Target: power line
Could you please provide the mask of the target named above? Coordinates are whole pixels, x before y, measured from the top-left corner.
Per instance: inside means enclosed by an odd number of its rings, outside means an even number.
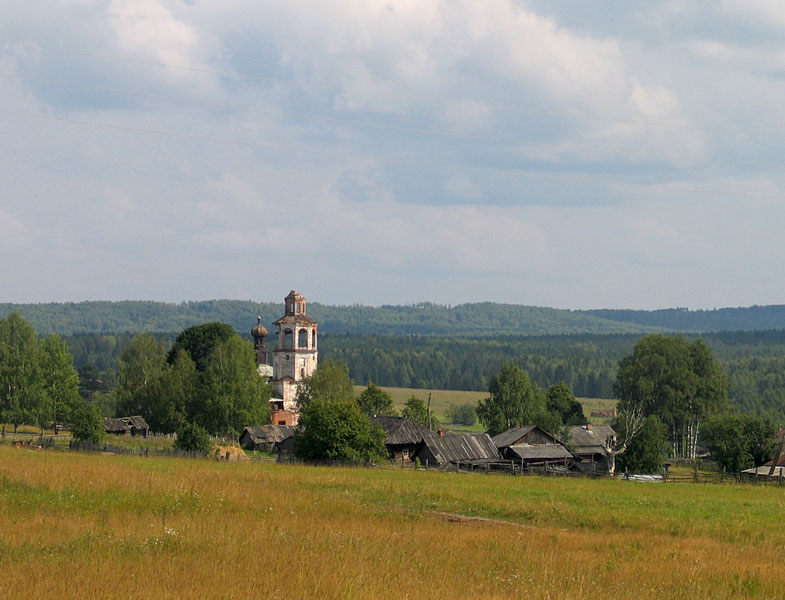
[[[366,121],[362,121],[287,111],[281,109],[248,107],[201,100],[152,92],[137,91],[68,81],[6,72],[0,72],[0,76],[44,83],[53,85],[106,92],[125,96],[143,98],[156,98],[212,108],[242,112],[274,115],[334,124],[373,128],[432,136],[462,139],[474,141],[519,145],[540,146],[539,142],[526,139],[472,134],[453,130],[431,129],[403,126]],[[758,163],[752,163],[674,155],[661,155],[651,154],[650,158],[659,160],[725,166],[771,168],[783,168],[785,164],[762,165]],[[630,157],[629,153],[593,146],[593,151],[615,156]],[[581,152],[582,148],[578,145],[560,145],[559,151]]]
[[[606,179],[558,176],[540,172],[506,171],[497,168],[460,165],[423,161],[418,161],[375,156],[347,155],[339,156],[331,152],[308,149],[276,144],[236,140],[127,126],[61,117],[0,108],[0,113],[18,116],[135,133],[161,136],[192,141],[199,141],[241,146],[332,158],[338,158],[362,161],[376,161],[384,163],[422,168],[431,168],[497,174],[502,173],[525,177],[530,177],[561,182],[640,189],[648,191],[652,190],[749,199],[765,199],[785,201],[785,197],[779,196],[713,190],[657,184],[640,184]]]
[[[369,91],[323,83],[281,78],[256,76],[230,71],[224,71],[202,67],[195,67],[81,50],[66,49],[33,42],[0,37],[0,42],[77,56],[81,56],[193,72],[250,81],[272,82],[299,87],[306,87],[337,92],[365,94],[390,97],[413,102],[435,104],[434,101],[415,96],[393,92]],[[489,109],[503,111],[536,114],[576,120],[667,128],[688,131],[758,135],[762,135],[766,132],[736,128],[715,128],[640,119],[623,119],[608,115],[584,115],[543,109],[538,107],[516,105],[482,104]],[[471,101],[460,100],[454,104],[474,105]]]

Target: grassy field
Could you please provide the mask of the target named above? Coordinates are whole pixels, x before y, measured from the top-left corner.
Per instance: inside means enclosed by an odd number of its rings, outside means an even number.
[[[431,407],[438,419],[442,422],[446,422],[447,412],[451,405],[468,403],[475,404],[488,396],[488,392],[478,391],[465,391],[384,387],[382,388],[392,396],[394,405],[400,410],[413,394],[427,403],[429,392],[431,396]],[[597,409],[609,409],[615,407],[617,401],[613,399],[589,398],[578,398],[583,407],[586,417],[590,418],[591,411]],[[592,418],[593,423],[605,423],[608,419]],[[366,387],[362,386],[355,386],[355,393],[359,394]],[[481,426],[475,429],[482,430]]]
[[[785,500],[783,488],[760,486],[631,483],[620,481],[454,474],[384,469],[355,469],[29,451],[0,446],[0,598],[384,598],[628,598],[780,598],[785,581],[785,567],[779,557],[785,538],[780,522]]]

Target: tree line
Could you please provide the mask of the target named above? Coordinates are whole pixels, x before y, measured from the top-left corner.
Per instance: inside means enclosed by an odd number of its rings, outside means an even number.
[[[6,423],[11,424],[15,433],[22,424],[39,426],[43,435],[45,428],[56,428],[62,425],[69,427],[75,438],[96,441],[100,438],[100,413],[96,407],[85,401],[78,393],[78,375],[73,364],[73,358],[62,338],[56,334],[39,339],[31,325],[16,312],[0,320],[0,420],[4,436]]]
[[[564,381],[578,397],[612,397],[619,361],[632,350],[640,335],[510,336],[475,338],[398,335],[325,335],[320,336],[320,356],[333,358],[346,364],[353,379],[358,382],[372,381],[382,386],[464,390],[487,390],[491,378],[505,361],[521,366],[535,383],[543,388]],[[700,336],[725,370],[728,378],[728,397],[731,404],[742,411],[785,423],[785,330],[784,331],[726,332]],[[104,398],[116,385],[118,358],[132,342],[134,334],[79,334],[65,337],[80,375],[80,393],[85,397]],[[177,333],[152,334],[168,347],[174,343]]]

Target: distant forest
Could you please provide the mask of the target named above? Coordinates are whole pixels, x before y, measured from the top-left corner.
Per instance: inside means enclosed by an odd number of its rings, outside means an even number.
[[[580,311],[495,303],[477,303],[448,306],[426,303],[404,306],[330,306],[309,302],[308,313],[319,322],[322,333],[359,335],[382,334],[412,334],[432,336],[495,336],[504,335],[531,336],[573,334],[637,334],[659,331],[704,332],[785,329],[785,305],[759,306],[705,310],[670,309],[650,311],[622,310],[598,310]],[[230,324],[243,333],[256,324],[256,315],[260,310],[266,326],[283,314],[283,304],[233,300],[212,300],[196,302],[170,303],[139,301],[32,304],[0,304],[0,319],[17,310],[41,334],[109,333],[146,331],[165,333],[210,321],[218,321]]]
[[[320,338],[320,357],[329,356],[345,362],[355,383],[364,384],[371,381],[384,386],[464,390],[487,390],[488,380],[506,360],[524,368],[542,388],[564,380],[580,397],[612,397],[617,362],[631,351],[640,334],[595,335],[448,337],[413,335],[369,335],[323,334]],[[771,330],[754,332],[726,332],[700,335],[724,366],[729,377],[731,402],[745,412],[766,416],[785,424],[785,330]],[[80,373],[83,395],[110,392],[114,385],[114,375],[118,357],[130,343],[133,334],[93,334],[65,336]],[[171,345],[178,332],[155,334]],[[270,348],[275,343],[271,335]]]

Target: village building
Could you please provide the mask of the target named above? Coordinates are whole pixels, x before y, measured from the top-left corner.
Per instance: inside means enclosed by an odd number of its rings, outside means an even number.
[[[137,416],[122,417],[116,418],[104,418],[104,430],[107,434],[139,436],[147,437],[150,431],[149,426],[143,417]]]
[[[500,461],[499,452],[488,434],[444,435],[431,433],[421,441],[411,458],[426,467],[436,467],[445,468],[467,466],[489,466]]]
[[[380,426],[385,431],[385,443],[390,459],[403,462],[411,459],[423,439],[434,435],[430,430],[408,419],[402,417],[384,416],[371,417],[372,425]]]
[[[590,423],[582,426],[572,426],[568,428],[569,444],[572,452],[575,457],[575,466],[580,472],[593,473],[613,473],[614,463],[612,452],[616,442],[616,432],[608,425],[594,425]]]
[[[493,437],[492,440],[502,457],[527,468],[562,468],[566,470],[570,465],[573,456],[561,441],[538,426],[531,425],[512,428]]]
[[[294,428],[289,426],[282,426],[271,424],[267,425],[246,427],[238,440],[241,447],[247,450],[258,450],[271,452],[276,450],[278,444],[294,435]]]
[[[310,377],[317,368],[318,356],[318,324],[307,315],[307,302],[304,296],[293,289],[285,298],[285,315],[273,323],[277,330],[277,343],[272,352],[272,365],[268,364],[270,354],[265,345],[266,329],[262,324],[260,316],[256,327],[252,328],[257,365],[260,375],[269,379],[273,385],[274,390],[271,402],[271,420],[274,425],[294,426],[298,423],[299,413],[296,398],[299,385],[305,378]]]

